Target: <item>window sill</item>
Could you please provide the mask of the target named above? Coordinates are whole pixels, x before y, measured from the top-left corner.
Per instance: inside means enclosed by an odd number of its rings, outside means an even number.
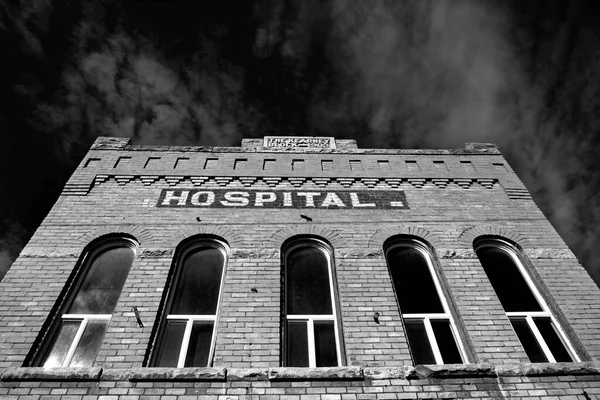
[[[38,367],[0,369],[0,382],[26,381],[166,381],[298,381],[353,381],[395,379],[415,380],[422,379],[452,379],[456,378],[491,377],[495,378],[527,376],[547,376],[600,375],[600,362],[580,362],[578,363],[549,363],[494,365],[486,364],[427,365],[396,367],[364,367],[300,368],[153,368],[105,369],[99,367],[87,368],[58,368],[46,369]]]

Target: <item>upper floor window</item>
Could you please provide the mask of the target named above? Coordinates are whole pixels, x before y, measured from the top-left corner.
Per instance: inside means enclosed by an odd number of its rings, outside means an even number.
[[[525,351],[532,362],[564,362],[579,361],[576,354],[561,328],[526,271],[514,247],[505,241],[493,239],[477,241],[475,248],[478,257]]]
[[[410,348],[415,364],[438,364],[461,363],[466,361],[464,350],[457,334],[457,330],[444,295],[434,269],[431,256],[427,247],[419,241],[408,240],[395,240],[386,247],[386,258],[394,286]]]
[[[42,356],[37,364],[46,368],[59,367],[92,367],[101,345],[124,284],[135,256],[135,245],[130,240],[110,240],[102,243],[85,255],[80,272],[73,282],[70,290],[62,309],[60,317],[52,325],[48,337],[48,343],[42,347]]]
[[[167,287],[167,299],[159,329],[157,345],[152,364],[159,367],[205,367],[210,365],[214,348],[216,324],[222,284],[227,256],[227,248],[225,244],[216,240],[195,241],[178,251],[172,280]]]
[[[284,250],[284,264],[285,322],[284,365],[292,367],[324,367],[341,365],[340,336],[336,310],[335,292],[333,282],[333,271],[331,250],[324,242],[314,239],[309,239],[294,242]]]

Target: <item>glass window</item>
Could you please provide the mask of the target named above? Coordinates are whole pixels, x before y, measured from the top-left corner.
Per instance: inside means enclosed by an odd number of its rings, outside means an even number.
[[[438,364],[461,363],[465,361],[464,352],[460,343],[452,317],[448,310],[448,306],[436,276],[428,249],[420,243],[411,240],[393,242],[386,250],[386,257],[399,305],[407,337],[415,364]]]
[[[45,351],[40,365],[46,368],[61,367],[91,367],[101,346],[103,339],[134,258],[135,254],[133,243],[113,241],[101,246],[86,256],[87,260],[83,264],[81,275],[76,280],[66,303],[66,307],[60,318],[53,328],[49,345],[45,347]]]
[[[155,359],[153,365],[160,367],[205,367],[210,365],[215,337],[215,329],[223,277],[227,254],[225,245],[215,240],[211,241],[195,242],[181,251],[177,262],[173,280],[170,284],[165,314],[161,326]]]
[[[324,367],[341,365],[339,331],[336,314],[336,305],[334,296],[331,253],[329,247],[319,240],[307,240],[292,244],[284,253],[285,261],[284,281],[285,303],[285,355],[284,365],[292,367]]]
[[[523,347],[531,362],[566,362],[579,361],[572,347],[553,316],[525,270],[514,248],[506,242],[499,240],[485,240],[477,244],[475,249],[478,257],[506,313]]]

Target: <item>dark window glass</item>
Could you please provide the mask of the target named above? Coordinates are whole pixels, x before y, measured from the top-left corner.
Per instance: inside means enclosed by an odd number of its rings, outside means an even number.
[[[213,322],[195,321],[193,324],[184,367],[207,367],[210,350],[213,330]]]
[[[297,248],[289,252],[286,265],[287,270],[286,279],[287,314],[302,314],[306,315],[331,314],[332,312],[331,296],[329,280],[328,262],[326,256],[322,250],[314,247]]]
[[[182,341],[186,326],[186,322],[182,321],[167,321],[166,327],[164,333],[162,344],[159,351],[157,366],[160,367],[176,367],[178,362]]]
[[[66,314],[113,314],[116,304],[134,258],[134,253],[130,248],[124,247],[119,247],[106,250],[95,257],[92,261],[73,301]]]
[[[435,357],[427,336],[426,329],[422,320],[405,320],[404,322],[408,339],[414,360],[415,364],[436,364]]]
[[[548,362],[548,361],[541,348],[539,344],[525,319],[517,318],[511,318],[510,320],[515,331],[531,362]]]
[[[533,311],[543,311],[520,271],[509,254],[499,248],[491,247],[482,247],[476,251],[482,265],[503,307],[506,312]]]
[[[170,314],[201,315],[212,315],[216,314],[224,262],[224,257],[222,252],[215,248],[202,248],[191,252],[187,255],[183,262],[177,286],[174,293],[174,298]]]
[[[73,342],[78,329],[82,321],[62,320],[55,338],[45,362],[43,365],[46,368],[61,367]]]
[[[556,331],[554,326],[549,318],[533,318],[535,323],[551,352],[557,362],[571,362],[573,361],[560,337]]]
[[[444,364],[462,363],[462,358],[451,329],[450,322],[447,320],[431,320],[431,323],[434,333]]]
[[[314,321],[315,346],[316,358],[316,366],[321,367],[338,366],[337,357],[334,325],[334,321]]]
[[[91,367],[101,346],[109,321],[107,320],[90,320],[87,324],[82,336],[71,360],[68,367]]]
[[[308,348],[307,325],[305,321],[289,321],[287,327],[287,364],[291,367],[309,367]]]
[[[400,306],[402,314],[425,313],[445,313],[437,291],[435,285],[425,258],[421,252],[411,247],[398,246],[391,249],[387,254],[388,261],[393,281]]]

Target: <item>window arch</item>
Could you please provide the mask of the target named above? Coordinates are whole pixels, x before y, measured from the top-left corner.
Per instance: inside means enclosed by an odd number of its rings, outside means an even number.
[[[334,278],[332,250],[324,241],[314,238],[294,239],[283,248],[284,280],[283,292],[285,297],[283,306],[284,320],[284,365],[292,367],[325,367],[342,365],[341,345]]]
[[[474,248],[482,266],[504,309],[511,324],[531,362],[564,362],[579,361],[578,357],[563,331],[526,270],[516,248],[508,242],[497,238],[486,238],[475,241]]]
[[[191,240],[178,250],[175,260],[174,271],[167,285],[166,298],[158,331],[158,338],[151,364],[158,367],[205,367],[210,365],[213,356],[216,328],[221,292],[228,254],[228,246],[222,241],[215,239]]]
[[[122,238],[102,240],[93,245],[90,250],[85,252],[77,276],[73,279],[57,318],[52,323],[44,344],[41,348],[40,356],[35,364],[46,368],[63,367],[89,367],[93,365],[132,264],[136,254],[136,244],[131,240]]]
[[[407,237],[390,239],[384,246],[386,259],[394,287],[410,349],[415,364],[439,364],[462,363],[467,361],[463,345],[459,338],[456,326],[441,286],[435,271],[430,250],[422,241]]]

